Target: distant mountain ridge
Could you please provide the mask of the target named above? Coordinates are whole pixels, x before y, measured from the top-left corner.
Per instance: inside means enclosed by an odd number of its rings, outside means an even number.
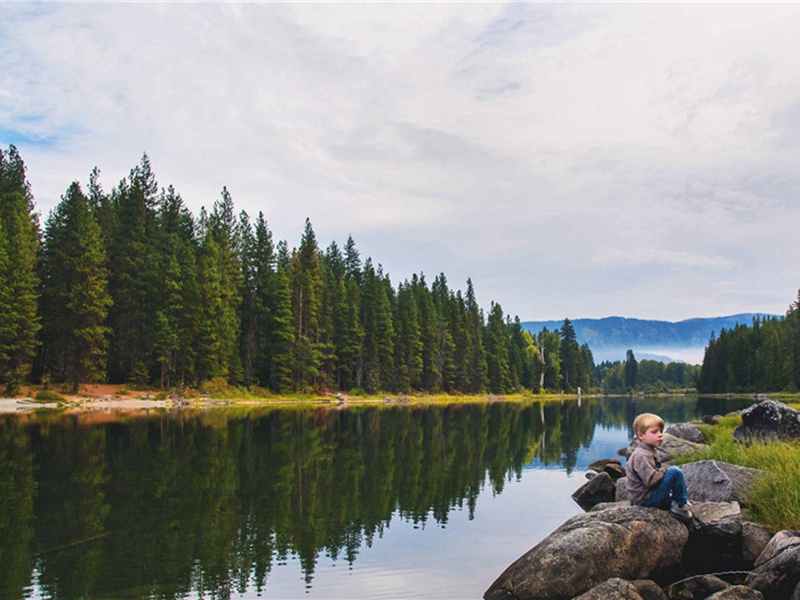
[[[702,362],[703,353],[712,332],[718,333],[723,329],[731,329],[738,324],[750,325],[755,317],[776,316],[760,313],[743,313],[727,316],[689,319],[677,322],[619,317],[609,317],[597,319],[571,319],[579,344],[587,343],[591,349],[596,363],[606,360],[624,360],[626,349],[632,349],[637,359],[649,358],[666,361],[681,360],[698,364]],[[535,334],[545,328],[552,331],[561,327],[564,321],[522,321],[523,328]]]

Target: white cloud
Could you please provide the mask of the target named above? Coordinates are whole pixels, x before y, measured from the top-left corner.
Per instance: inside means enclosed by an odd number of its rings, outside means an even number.
[[[252,214],[263,209],[276,234],[295,244],[309,215],[323,244],[350,234],[399,280],[420,269],[431,275],[445,270],[454,286],[473,276],[481,300],[495,299],[523,317],[628,315],[679,318],[728,312],[780,310],[793,299],[800,251],[791,245],[800,210],[796,202],[800,92],[799,6],[788,4],[578,4],[562,3],[118,4],[0,5],[0,142],[19,145],[41,209],[49,209],[73,178],[83,179],[96,163],[109,189],[148,151],[162,185],[173,184],[195,210],[214,201],[225,184],[239,206]],[[769,295],[728,294],[713,283],[725,280],[739,289],[771,289]]]

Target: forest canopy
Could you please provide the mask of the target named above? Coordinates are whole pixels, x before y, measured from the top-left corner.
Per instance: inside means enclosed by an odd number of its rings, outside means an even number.
[[[14,146],[0,153],[0,383],[12,394],[26,381],[62,383],[75,391],[85,382],[104,381],[169,389],[213,380],[279,392],[325,390],[475,393],[549,389],[570,392],[592,385],[594,365],[588,345],[579,346],[568,318],[560,330],[532,335],[493,301],[487,314],[478,306],[471,279],[463,291],[451,289],[443,273],[429,283],[422,272],[394,286],[380,264],[362,257],[351,236],[342,247],[333,240],[323,251],[308,218],[298,247],[274,240],[264,213],[253,216],[235,210],[233,198],[225,187],[210,209],[193,215],[173,186],[159,187],[147,154],[110,192],[103,191],[95,168],[85,188],[73,181],[41,227],[22,159]]]

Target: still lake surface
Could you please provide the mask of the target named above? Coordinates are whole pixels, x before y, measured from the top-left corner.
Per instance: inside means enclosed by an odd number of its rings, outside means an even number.
[[[109,413],[0,415],[0,598],[479,598],[505,567],[580,509],[569,497],[585,480],[586,466],[597,459],[611,457],[630,440],[632,420],[641,412],[657,412],[670,424],[742,408],[752,401],[685,397],[665,398],[588,398],[546,403],[495,403],[421,407],[287,408],[232,409],[131,415]]]

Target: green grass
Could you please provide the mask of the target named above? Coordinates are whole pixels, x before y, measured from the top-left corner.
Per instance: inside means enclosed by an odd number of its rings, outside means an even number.
[[[800,442],[755,442],[748,444],[736,442],[733,438],[733,431],[741,422],[740,416],[730,416],[722,419],[716,426],[700,426],[709,442],[709,448],[698,452],[681,456],[676,462],[682,464],[699,460],[707,460],[711,459],[763,470],[767,473],[753,488],[747,499],[748,509],[748,518],[764,524],[774,531],[786,529],[800,529]]]

